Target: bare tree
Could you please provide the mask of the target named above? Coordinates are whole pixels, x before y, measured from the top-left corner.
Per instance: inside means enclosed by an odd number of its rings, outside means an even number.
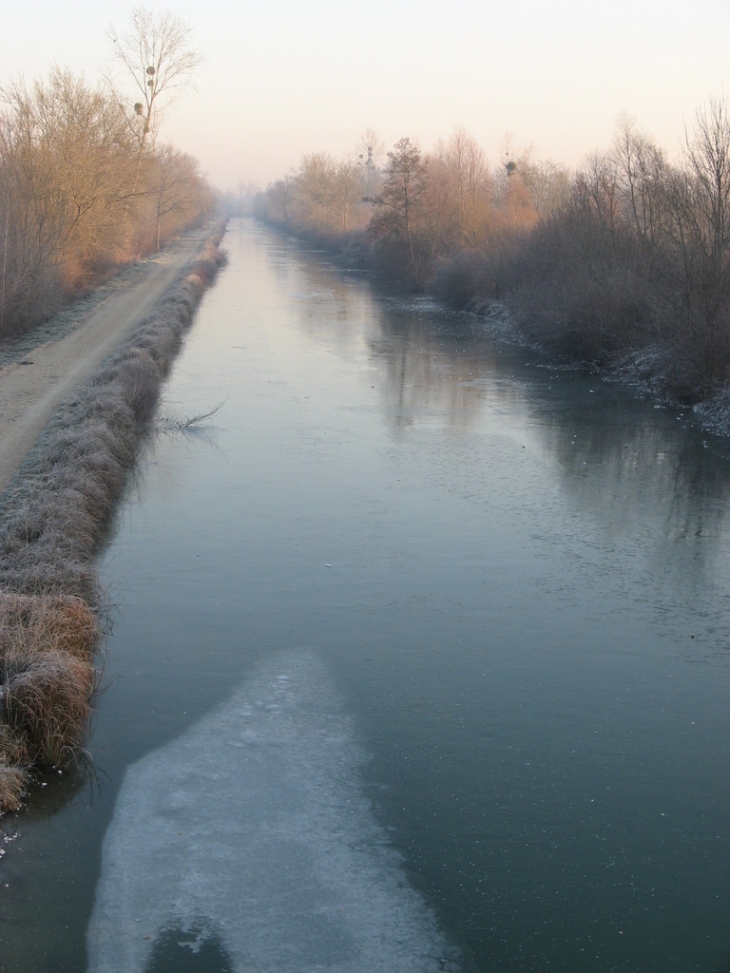
[[[544,219],[568,202],[571,192],[571,176],[569,171],[564,167],[550,160],[542,160],[528,165],[522,171],[523,179],[530,193],[535,212],[540,219]]]
[[[685,152],[689,170],[696,184],[698,226],[700,239],[713,273],[725,273],[730,252],[730,118],[726,101],[712,98],[708,109],[697,112],[695,132],[692,137],[687,136]]]
[[[462,128],[457,128],[446,146],[446,158],[455,186],[460,244],[464,246],[475,246],[483,236],[485,228],[489,222],[493,205],[494,188],[488,166],[483,151],[472,137]]]
[[[384,171],[384,178],[380,193],[376,200],[378,210],[371,221],[370,230],[376,238],[393,241],[400,240],[406,247],[411,272],[416,282],[421,282],[421,260],[417,257],[416,234],[423,217],[423,207],[427,185],[427,171],[419,147],[407,137],[399,140],[387,155],[388,161]]]
[[[433,149],[424,159],[427,169],[428,177],[419,210],[419,236],[422,240],[424,252],[428,251],[430,260],[455,249],[460,239],[458,215],[457,181],[450,165],[447,148],[443,140],[439,140]]]
[[[54,67],[47,82],[38,81],[30,87],[19,81],[0,91],[5,107],[0,134],[2,166],[2,303],[8,312],[27,320],[34,316],[29,309],[43,289],[42,279],[64,294],[88,285],[104,267],[119,261],[122,239],[119,228],[133,177],[134,145],[120,111],[103,90],[93,88],[68,71]]]
[[[645,248],[652,250],[656,247],[662,227],[667,222],[664,213],[666,202],[666,186],[668,174],[668,166],[661,150],[647,137],[638,131],[633,119],[624,115],[619,118],[616,133],[614,137],[612,154],[620,174],[620,191],[623,198],[625,214]]]
[[[52,69],[48,83],[36,82],[32,95],[32,105],[38,131],[37,146],[43,145],[46,158],[52,170],[62,224],[57,258],[67,280],[76,277],[83,285],[86,274],[93,276],[98,260],[105,262],[121,242],[117,226],[133,182],[133,142],[118,108],[102,89],[89,87],[83,79],[57,67]]]
[[[381,161],[385,154],[385,145],[372,128],[368,128],[362,133],[357,152],[359,164],[363,167],[363,194],[366,202],[372,202],[378,188],[379,182]]]
[[[0,118],[0,336],[34,323],[56,307],[58,296],[57,270],[55,260],[59,232],[54,205],[47,195],[48,179],[43,165],[36,165],[24,121],[11,116]]]
[[[283,178],[268,186],[265,192],[258,194],[255,200],[254,211],[261,218],[289,227],[292,221],[295,198],[295,178],[286,174]]]
[[[295,179],[298,202],[298,220],[306,226],[313,226],[323,230],[330,228],[333,205],[336,197],[335,179],[337,167],[334,158],[325,152],[315,152],[303,156],[296,174]]]
[[[194,72],[202,61],[202,56],[190,45],[191,29],[178,17],[169,13],[158,14],[137,6],[132,12],[130,28],[124,33],[118,33],[113,27],[108,34],[113,45],[113,55],[133,84],[137,99],[126,113],[138,140],[138,174],[148,137],[156,132],[161,113],[170,105],[182,88],[190,86]]]
[[[575,191],[585,200],[606,229],[612,234],[617,230],[621,211],[620,202],[620,176],[615,158],[611,154],[603,152],[589,155],[582,169],[577,175]]]
[[[351,229],[355,212],[362,199],[362,186],[358,164],[352,159],[345,159],[337,163],[334,175],[333,185],[334,191],[334,204],[339,230],[344,233]]]
[[[200,171],[199,163],[190,155],[180,152],[170,145],[164,145],[155,154],[154,182],[155,186],[154,201],[155,210],[154,214],[155,232],[154,248],[158,251],[165,242],[176,235],[182,228],[195,222],[205,214],[210,206],[210,192]]]
[[[712,100],[707,110],[697,111],[695,130],[685,138],[685,166],[672,174],[668,187],[669,206],[671,215],[670,232],[680,271],[676,276],[678,285],[677,315],[679,340],[684,342],[683,354],[692,359],[700,381],[726,380],[730,371],[730,120],[727,104],[721,100]]]

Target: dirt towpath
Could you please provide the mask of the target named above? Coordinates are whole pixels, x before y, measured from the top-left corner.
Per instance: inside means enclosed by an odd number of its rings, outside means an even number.
[[[155,306],[184,267],[195,255],[209,235],[209,227],[186,236],[159,255],[125,270],[121,275],[101,287],[82,303],[57,315],[38,331],[7,347],[0,347],[4,361],[0,370],[0,492],[6,489],[22,462],[60,405],[70,394]]]

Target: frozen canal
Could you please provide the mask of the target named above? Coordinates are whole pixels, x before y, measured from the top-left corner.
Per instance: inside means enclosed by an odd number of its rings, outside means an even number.
[[[730,443],[702,434],[690,419],[584,375],[549,368],[533,353],[494,339],[471,318],[376,294],[360,275],[342,275],[317,254],[249,221],[233,221],[225,242],[231,261],[205,299],[165,393],[162,416],[183,418],[222,406],[209,421],[186,432],[161,431],[150,444],[103,558],[103,580],[116,607],[92,738],[95,776],[52,779],[23,814],[0,821],[0,972],[5,973],[316,973],[544,973],[728,973],[730,958]]]

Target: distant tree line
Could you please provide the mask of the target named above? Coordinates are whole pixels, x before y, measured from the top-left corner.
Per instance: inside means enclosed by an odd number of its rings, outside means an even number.
[[[504,158],[492,169],[475,140],[461,130],[426,154],[410,138],[402,138],[384,157],[371,133],[364,139],[364,150],[341,162],[321,153],[304,157],[297,169],[259,195],[255,211],[261,217],[303,235],[312,236],[407,286],[428,290],[451,307],[483,309],[497,301],[507,306],[514,321],[529,337],[565,357],[601,365],[624,358],[649,362],[647,375],[676,399],[686,402],[699,402],[730,382],[730,119],[725,101],[715,99],[697,113],[693,131],[687,133],[680,161],[672,164],[661,149],[628,118],[620,119],[610,148],[590,156],[576,172],[504,145]]]
[[[363,135],[361,150],[340,161],[325,153],[305,154],[296,170],[271,185],[256,201],[255,212],[262,218],[298,233],[341,245],[346,241],[356,242],[359,251],[377,268],[420,289],[432,282],[442,262],[459,252],[486,254],[492,261],[493,290],[503,290],[502,262],[507,239],[523,233],[552,212],[570,195],[570,172],[552,163],[532,162],[529,152],[517,152],[506,142],[504,164],[492,171],[480,146],[463,130],[457,130],[448,142],[440,142],[432,152],[425,155],[414,140],[401,138],[387,155],[372,130]]]
[[[187,30],[172,16],[155,17],[137,9],[129,36],[112,36],[119,61],[144,94],[134,104],[110,83],[95,87],[68,71],[54,66],[47,79],[28,85],[21,80],[0,89],[0,337],[27,329],[67,301],[98,282],[120,266],[158,249],[210,213],[214,197],[194,158],[158,141],[158,96],[184,78],[199,60],[186,45]]]

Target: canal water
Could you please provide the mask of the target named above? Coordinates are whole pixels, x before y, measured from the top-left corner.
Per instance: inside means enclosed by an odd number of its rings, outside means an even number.
[[[0,969],[3,973],[297,971],[523,973],[728,973],[730,962],[730,442],[703,434],[691,418],[583,373],[559,369],[469,317],[376,292],[362,275],[340,273],[322,255],[251,221],[236,220],[226,234],[230,263],[206,297],[164,395],[159,432],[149,442],[102,559],[102,578],[115,608],[90,746],[92,772],[51,776],[23,813],[0,823]],[[218,407],[210,418],[182,429],[185,420]]]

